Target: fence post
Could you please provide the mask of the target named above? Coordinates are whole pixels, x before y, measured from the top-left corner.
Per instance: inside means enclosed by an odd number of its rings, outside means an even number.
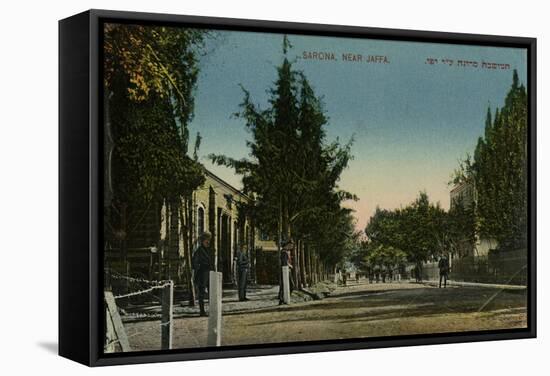
[[[282,266],[283,287],[283,301],[286,305],[290,303],[290,295],[289,274],[289,267],[287,266]]]
[[[173,318],[173,281],[169,281],[162,289],[162,303],[161,326],[161,349],[172,349]]]
[[[221,346],[222,316],[222,272],[210,271],[209,278],[209,295],[208,318],[208,333],[207,342],[208,346]]]
[[[121,319],[119,315],[117,306],[114,298],[112,292],[108,291],[104,291],[104,298],[107,306],[107,310],[109,314],[106,319],[112,322],[108,326],[112,323],[112,328],[114,331],[114,338],[118,339],[122,352],[127,352],[132,350],[130,346],[126,332]]]

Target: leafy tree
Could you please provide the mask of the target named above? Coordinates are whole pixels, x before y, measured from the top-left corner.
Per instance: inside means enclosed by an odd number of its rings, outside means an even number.
[[[200,52],[207,32],[201,29],[185,28],[173,28],[161,26],[147,26],[124,24],[106,23],[104,27],[104,86],[111,91],[123,90],[129,100],[138,103],[147,100],[153,93],[162,98],[167,98],[175,103],[173,110],[183,126],[191,120],[194,106],[194,99],[192,94],[199,71],[197,56]],[[181,127],[184,144],[188,138],[184,127]]]
[[[401,250],[410,262],[420,265],[431,257],[445,252],[449,245],[450,223],[446,212],[438,204],[431,204],[426,192],[420,192],[418,197],[411,203],[405,207],[394,210],[382,210],[378,207],[365,228],[365,233],[370,243],[379,246],[389,247]]]
[[[105,211],[107,228],[111,229],[111,236],[118,242],[125,258],[128,241],[141,235],[136,229],[151,210],[157,211],[159,204],[166,203],[169,235],[169,250],[177,250],[179,237],[178,218],[183,221],[185,251],[189,255],[191,244],[191,218],[185,210],[190,207],[191,193],[204,182],[203,170],[196,157],[196,150],[201,142],[197,136],[194,158],[188,155],[189,133],[187,125],[192,118],[194,107],[194,91],[198,74],[198,59],[206,33],[198,29],[106,23],[104,29],[104,94],[106,132],[111,138],[112,150],[107,151],[106,162],[109,172],[107,179],[112,199]],[[187,279],[191,281],[189,269]]]
[[[243,175],[244,190],[255,199],[253,210],[259,227],[279,242],[281,238],[294,239],[298,246],[296,261],[305,267],[307,263],[303,254],[306,244],[315,249],[324,262],[333,264],[336,252],[344,247],[346,238],[340,234],[351,235],[349,230],[352,219],[349,211],[341,208],[340,203],[344,200],[356,197],[351,194],[340,190],[337,186],[342,171],[346,168],[351,156],[351,142],[342,147],[338,141],[326,145],[324,127],[327,123],[321,99],[317,97],[304,74],[295,70],[286,55],[291,45],[285,35],[283,42],[283,61],[277,69],[278,76],[270,93],[269,107],[263,110],[252,103],[249,92],[243,88],[244,99],[236,116],[243,119],[251,134],[249,158],[236,160],[223,155],[210,155],[211,159],[216,163],[234,168],[237,173]],[[298,279],[305,276],[298,274]]]
[[[403,217],[400,210],[387,210],[377,207],[374,214],[370,219],[365,229],[365,233],[369,241],[374,243],[381,244],[398,248],[406,243],[406,234],[402,232],[403,226]]]
[[[147,201],[156,198],[176,195],[200,183],[200,169],[187,155],[189,135],[187,125],[193,114],[193,93],[198,73],[197,52],[204,38],[204,32],[196,29],[170,28],[106,23],[104,33],[104,82],[108,108],[108,120],[114,144],[114,156],[113,177],[131,183],[114,190],[122,201],[137,198]]]
[[[406,254],[400,249],[373,242],[366,243],[366,250],[364,258],[364,263],[370,270],[377,269],[391,270],[402,269],[406,261]]]

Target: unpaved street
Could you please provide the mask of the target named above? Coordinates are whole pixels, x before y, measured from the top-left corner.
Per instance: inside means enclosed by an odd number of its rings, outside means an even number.
[[[526,290],[503,290],[479,312],[477,311],[499,290],[483,287],[450,287],[442,289],[420,284],[406,283],[369,284],[364,280],[357,284],[353,281],[348,287],[339,287],[325,300],[297,303],[287,306],[270,307],[249,312],[227,313],[223,317],[222,345],[234,345],[367,337],[512,328],[526,327]],[[174,320],[174,348],[184,348],[206,346],[206,336],[207,318],[185,317]],[[160,328],[158,320],[125,324],[133,350],[160,350]]]

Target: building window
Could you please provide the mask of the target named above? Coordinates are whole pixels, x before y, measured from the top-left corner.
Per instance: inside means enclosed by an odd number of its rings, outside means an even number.
[[[205,215],[204,208],[200,207],[198,208],[197,223],[197,228],[198,234],[199,236],[203,234],[205,229]]]

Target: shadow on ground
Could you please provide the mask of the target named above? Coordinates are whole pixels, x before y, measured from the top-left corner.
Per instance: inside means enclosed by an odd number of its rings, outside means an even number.
[[[49,342],[45,341],[43,342],[39,342],[38,341],[37,346],[43,349],[48,352],[53,353],[51,354],[57,355],[58,353],[58,343],[56,342]]]
[[[471,288],[467,287],[442,289],[426,287],[406,290],[392,289],[380,291],[352,291],[340,293],[325,300],[305,305],[298,305],[281,308],[261,310],[261,314],[278,312],[295,313],[294,317],[280,317],[274,316],[272,320],[249,325],[269,325],[286,322],[335,320],[341,323],[360,321],[366,322],[379,320],[398,319],[405,317],[426,317],[435,316],[447,313],[476,313],[488,300],[489,302],[482,311],[486,312],[526,307],[526,291],[521,292],[504,290]],[[498,292],[497,297],[492,296]]]

